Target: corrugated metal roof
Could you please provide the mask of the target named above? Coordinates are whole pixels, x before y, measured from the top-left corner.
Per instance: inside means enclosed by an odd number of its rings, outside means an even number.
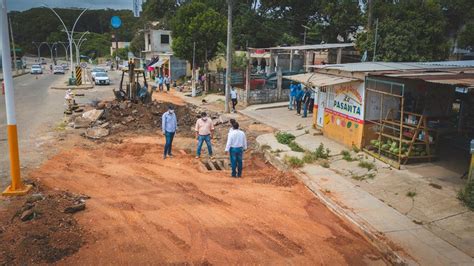
[[[474,73],[466,73],[462,72],[458,73],[452,72],[446,72],[442,71],[440,72],[431,72],[427,73],[421,72],[403,73],[393,74],[382,74],[383,76],[407,79],[414,79],[421,80],[432,83],[451,85],[463,87],[474,88]]]
[[[311,65],[307,67],[326,69],[335,69],[348,72],[365,72],[388,71],[396,71],[417,70],[440,69],[451,68],[474,67],[474,60],[470,60],[468,61],[456,61],[434,62],[368,62],[352,63],[342,64],[320,65]]]
[[[304,74],[300,74],[288,76],[284,76],[284,78],[308,85],[317,87],[321,87],[334,85],[358,81],[363,82],[358,79],[338,76],[318,73],[306,73]]]
[[[314,50],[331,49],[340,48],[353,47],[356,45],[353,43],[327,43],[327,44],[307,45],[295,46],[277,47],[265,48],[268,50]]]

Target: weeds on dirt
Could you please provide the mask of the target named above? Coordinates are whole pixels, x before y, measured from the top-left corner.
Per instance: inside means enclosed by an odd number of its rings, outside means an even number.
[[[321,166],[325,168],[329,168],[330,166],[329,162],[325,161],[321,163]]]
[[[285,160],[288,164],[290,167],[295,168],[299,168],[303,166],[304,165],[304,161],[301,159],[297,157],[293,156],[285,156]]]
[[[375,169],[375,167],[374,163],[369,162],[365,161],[360,161],[358,165],[359,167],[367,169],[369,171],[373,169]]]
[[[67,123],[64,121],[61,122],[56,125],[56,126],[55,130],[58,131],[65,131],[67,126]]]
[[[355,153],[359,153],[361,150],[357,147],[354,145],[352,145],[352,149]]]
[[[370,173],[359,175],[356,174],[351,171],[350,170],[351,178],[358,181],[364,181],[370,179],[374,179],[375,177],[375,173]]]
[[[471,180],[471,181],[467,183],[465,188],[459,191],[458,195],[458,199],[462,201],[469,209],[474,210],[474,180]]]
[[[271,150],[271,146],[266,144],[265,144],[261,146],[261,150]]]
[[[298,124],[296,127],[297,130],[301,130],[305,127],[301,124]]]
[[[291,141],[288,145],[292,151],[299,152],[304,152],[304,149],[298,145],[295,141]]]
[[[353,158],[351,155],[350,151],[346,150],[345,150],[341,151],[342,158],[346,161],[349,162],[355,161],[356,159],[357,158]]]
[[[414,191],[408,191],[406,194],[407,197],[413,198],[418,194]]]
[[[274,135],[279,143],[288,145],[290,142],[294,141],[296,137],[293,135],[289,133],[283,132],[279,132]]]
[[[305,134],[309,134],[311,132],[309,130],[305,130]]]

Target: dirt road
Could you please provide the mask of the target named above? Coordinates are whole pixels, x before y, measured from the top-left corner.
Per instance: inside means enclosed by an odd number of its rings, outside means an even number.
[[[66,191],[90,196],[85,211],[75,214],[74,218],[80,226],[83,245],[77,252],[58,261],[62,265],[143,264],[213,264],[217,265],[240,264],[354,265],[385,265],[382,255],[374,248],[348,223],[338,218],[324,206],[292,174],[280,172],[264,161],[258,154],[249,152],[245,154],[243,179],[231,179],[229,171],[208,171],[189,151],[190,145],[195,145],[195,140],[178,135],[175,141],[175,158],[162,160],[164,138],[156,134],[125,134],[99,143],[86,140],[68,139],[70,146],[64,145],[63,150],[40,167],[31,171],[28,176],[53,191]]]

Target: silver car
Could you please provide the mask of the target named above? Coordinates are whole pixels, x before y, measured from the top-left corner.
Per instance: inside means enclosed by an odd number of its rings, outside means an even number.
[[[106,72],[97,72],[94,80],[96,85],[110,85],[110,80]]]
[[[53,69],[53,74],[65,74],[65,71],[63,67],[61,66],[55,66]]]
[[[98,72],[99,73],[106,73],[106,70],[102,68],[94,68],[91,72],[92,79],[95,80],[95,78]]]

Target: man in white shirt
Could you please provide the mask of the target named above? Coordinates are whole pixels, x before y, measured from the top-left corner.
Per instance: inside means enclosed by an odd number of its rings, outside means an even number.
[[[234,87],[232,87],[230,93],[232,104],[232,110],[235,114],[236,111],[236,108],[235,108],[237,104],[238,100],[237,102],[237,93]]]
[[[242,175],[242,170],[243,166],[242,162],[243,158],[243,153],[247,148],[247,142],[245,133],[239,129],[238,121],[231,125],[233,126],[233,130],[228,133],[228,137],[226,147],[224,151],[229,152],[230,156],[232,172],[232,178],[240,178]]]

